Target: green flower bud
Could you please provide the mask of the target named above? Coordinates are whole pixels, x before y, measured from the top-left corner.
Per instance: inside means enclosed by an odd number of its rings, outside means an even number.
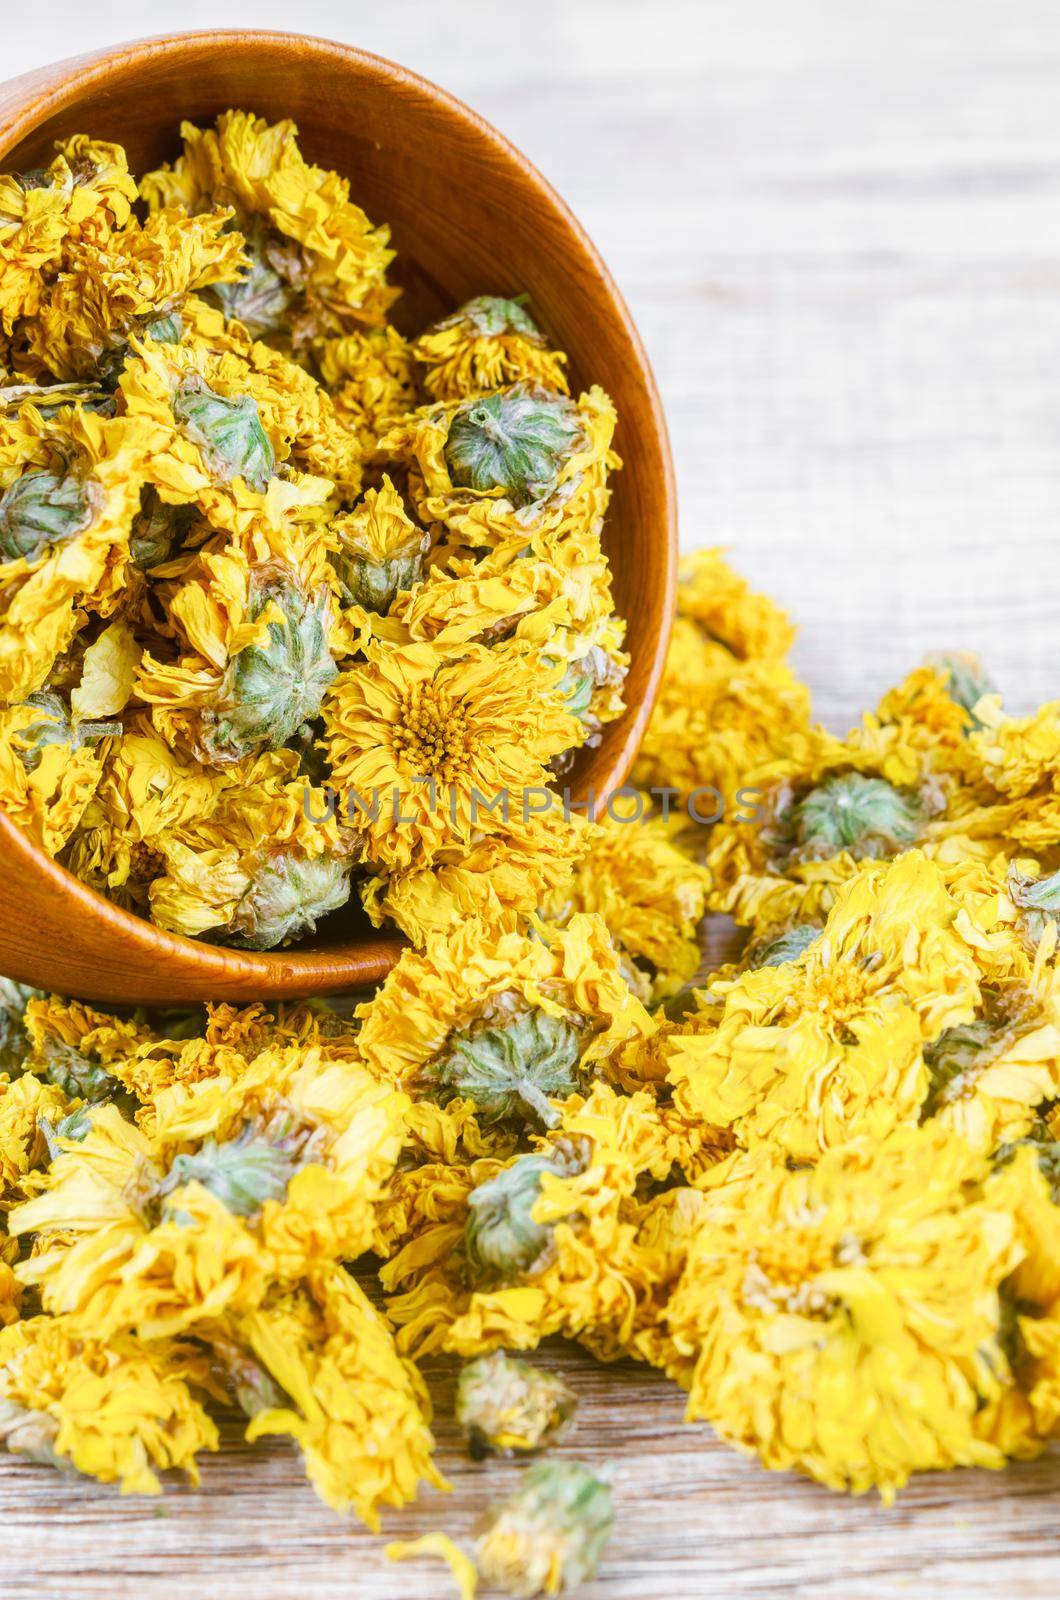
[[[526,1154],[517,1158],[495,1177],[479,1185],[469,1196],[469,1213],[461,1246],[473,1283],[480,1288],[497,1287],[538,1269],[546,1262],[552,1239],[552,1224],[535,1222],[531,1213],[540,1194],[545,1173],[569,1177],[584,1170],[589,1158],[586,1141],[558,1140],[548,1154]]]
[[[1023,923],[1026,936],[1031,945],[1036,946],[1051,923],[1060,924],[1060,870],[1050,875],[1035,879],[1020,872],[1014,867],[1010,867],[1007,885],[1008,894],[1013,903],[1024,912]]]
[[[198,516],[195,507],[184,505],[171,505],[162,500],[155,489],[149,486],[141,492],[141,507],[133,521],[130,533],[130,553],[136,565],[146,571],[171,559],[182,547]]]
[[[346,540],[343,550],[333,556],[333,564],[342,585],[344,602],[381,615],[388,612],[398,594],[411,588],[422,576],[424,554],[430,542],[429,535],[416,528],[411,528],[407,543],[395,549],[382,559],[365,545],[359,548],[355,540]]]
[[[883,859],[914,844],[919,834],[922,818],[919,806],[884,779],[848,773],[828,778],[809,793],[794,809],[795,832],[800,854],[804,859],[828,859],[846,851],[858,859]]]
[[[248,395],[233,399],[215,393],[198,374],[190,373],[182,378],[174,393],[172,403],[174,415],[191,441],[198,445],[208,466],[218,480],[224,484],[241,477],[251,489],[263,493],[275,471],[275,453],[261,422],[256,401]]]
[[[527,1470],[516,1492],[499,1507],[492,1508],[475,1546],[476,1562],[485,1581],[520,1600],[576,1588],[596,1573],[614,1522],[612,1489],[586,1466],[576,1462],[559,1460],[538,1462]]]
[[[473,1101],[485,1122],[494,1123],[512,1119],[536,1118],[545,1128],[555,1126],[559,1116],[549,1099],[567,1097],[583,1085],[579,1066],[581,1046],[577,1029],[571,1023],[535,1008],[504,1020],[482,1022],[451,1035],[443,1054],[423,1070],[422,1078],[435,1089],[437,1100],[444,1105],[456,1096]]]
[[[939,669],[949,674],[946,690],[950,698],[971,716],[973,726],[979,728],[982,724],[973,715],[975,706],[983,695],[996,693],[996,688],[983,669],[977,656],[966,652],[957,652],[936,657],[934,663]]]
[[[343,857],[326,853],[316,857],[305,857],[281,850],[267,859],[239,904],[231,922],[223,934],[223,942],[248,949],[265,950],[288,944],[315,931],[318,920],[343,906],[351,893],[350,862]]]
[[[444,454],[453,485],[482,492],[498,489],[517,508],[541,499],[554,489],[562,466],[582,428],[575,405],[565,397],[542,387],[521,383],[499,392],[463,402],[452,415]]]
[[[47,1039],[43,1049],[44,1077],[67,1096],[92,1103],[98,1103],[112,1099],[116,1091],[121,1094],[122,1088],[118,1080],[99,1063],[90,1059],[74,1047],[56,1039]]]
[[[456,1419],[467,1439],[472,1459],[480,1460],[491,1453],[506,1457],[539,1451],[553,1444],[570,1428],[577,1402],[573,1390],[560,1378],[499,1351],[479,1357],[463,1367],[458,1380],[455,1409]]]
[[[73,752],[107,737],[118,736],[124,731],[121,721],[77,721],[61,698],[51,691],[43,690],[30,695],[23,704],[38,711],[40,716],[18,732],[19,753],[27,773],[36,770],[46,747],[59,745]]]
[[[93,496],[87,483],[78,473],[69,470],[53,471],[28,467],[8,487],[0,498],[0,561],[35,560],[51,547],[69,542],[92,523],[93,516]]]
[[[144,324],[143,333],[155,342],[177,344],[182,341],[184,329],[183,320],[178,311],[172,310],[153,317]]]
[[[779,966],[798,959],[820,936],[822,928],[809,924],[798,924],[764,943],[751,953],[751,966],[755,969]]]
[[[318,714],[326,690],[339,671],[328,649],[326,630],[328,595],[306,595],[292,578],[272,572],[255,580],[249,618],[256,621],[271,609],[266,638],[233,656],[216,704],[203,717],[202,746],[209,760],[220,763],[235,761],[260,750],[280,748]]]
[[[305,1164],[304,1131],[302,1140],[275,1141],[248,1122],[235,1138],[219,1143],[212,1137],[205,1140],[196,1152],[175,1156],[166,1175],[156,1186],[154,1199],[164,1199],[193,1180],[201,1184],[233,1214],[249,1219],[257,1216],[268,1200],[284,1201],[291,1178]]]
[[[470,300],[448,316],[437,321],[428,331],[435,332],[466,324],[480,337],[500,337],[507,334],[517,334],[535,343],[543,343],[543,334],[526,308],[529,296],[523,295],[511,299],[488,295],[481,295]]]
[[[239,320],[252,338],[259,339],[282,330],[294,293],[292,286],[267,258],[262,230],[246,238],[243,248],[251,263],[236,282],[214,283],[207,292],[216,301],[226,318]]]

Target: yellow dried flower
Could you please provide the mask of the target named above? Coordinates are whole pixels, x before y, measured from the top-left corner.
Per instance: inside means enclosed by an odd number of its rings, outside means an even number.
[[[447,654],[426,645],[374,650],[370,661],[345,668],[323,701],[324,741],[334,781],[369,861],[391,870],[429,864],[440,850],[519,827],[530,796],[546,791],[550,760],[578,742],[578,725],[554,693],[561,673],[524,650],[491,651],[475,644]]]
[[[218,1433],[196,1394],[212,1387],[208,1356],[194,1347],[166,1340],[144,1343],[128,1337],[102,1341],[86,1337],[64,1319],[41,1316],[0,1330],[0,1433],[7,1450],[33,1460],[72,1469],[105,1483],[118,1482],[125,1493],[161,1493],[158,1471],[181,1469],[194,1485],[199,1482],[196,1451],[218,1448]]]
[[[379,1529],[379,1506],[401,1506],[414,1497],[421,1480],[446,1487],[431,1461],[432,1444],[426,1391],[416,1369],[398,1355],[386,1322],[342,1266],[318,1266],[300,1288],[272,1293],[261,1306],[236,1319],[232,1329],[235,1347],[228,1338],[214,1344],[236,1381],[236,1391],[249,1416],[248,1441],[279,1434],[292,1437],[302,1450],[308,1477],[324,1501],[338,1512],[351,1510],[374,1531]]]
[[[427,368],[422,381],[430,397],[444,401],[470,397],[525,380],[564,393],[568,392],[564,370],[566,355],[548,349],[545,337],[527,309],[525,295],[513,299],[484,295],[474,298],[427,329],[412,346],[413,357]]]
[[[713,987],[725,1002],[716,1030],[675,1038],[670,1056],[670,1075],[679,1105],[708,1124],[733,1129],[741,1143],[753,1148],[766,1141],[800,1161],[814,1161],[826,1148],[863,1133],[879,1139],[899,1122],[916,1120],[929,1084],[921,1049],[948,1028],[971,1022],[980,995],[977,963],[953,927],[958,908],[947,892],[941,870],[914,850],[888,865],[867,867],[842,887],[820,935],[793,961],[759,967]]]
[[[140,179],[140,193],[152,210],[180,204],[195,214],[221,204],[234,207],[238,224],[255,239],[258,257],[291,296],[278,320],[279,330],[305,343],[321,335],[344,332],[359,322],[378,322],[396,293],[387,287],[384,273],[392,257],[386,227],[373,227],[362,210],[351,201],[348,180],[305,162],[297,145],[297,126],[287,118],[273,125],[242,111],[228,111],[219,116],[213,129],[200,129],[185,121],[181,129],[185,152],[178,160]],[[256,232],[248,226],[256,218],[263,225]]]
[[[572,1461],[538,1462],[525,1473],[517,1490],[506,1502],[490,1511],[475,1546],[477,1563],[484,1580],[523,1600],[540,1595],[555,1596],[595,1576],[614,1521],[612,1488],[582,1464]]]
[[[796,1467],[834,1488],[863,1492],[875,1487],[888,1502],[913,1472],[962,1465],[1001,1466],[999,1446],[977,1436],[977,1412],[1002,1389],[996,1373],[1005,1372],[999,1290],[1022,1254],[1009,1206],[983,1192],[985,1162],[956,1133],[937,1125],[898,1128],[879,1145],[866,1138],[829,1150],[814,1167],[794,1168],[772,1147],[736,1161],[727,1180],[709,1192],[686,1268],[666,1313],[675,1344],[692,1361],[688,1417],[708,1419],[721,1436],[774,1469]]]

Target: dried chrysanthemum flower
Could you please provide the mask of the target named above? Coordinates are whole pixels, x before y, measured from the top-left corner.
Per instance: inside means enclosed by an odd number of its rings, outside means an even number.
[[[562,1378],[500,1351],[474,1359],[460,1370],[455,1405],[456,1420],[467,1439],[472,1458],[481,1459],[487,1455],[517,1456],[545,1449],[563,1437],[571,1425],[577,1402],[574,1392]]]
[[[183,625],[196,652],[173,664],[146,654],[137,683],[138,696],[154,707],[153,721],[170,743],[186,745],[202,762],[221,765],[238,762],[257,752],[279,749],[317,715],[338,670],[329,647],[330,597],[326,589],[311,590],[297,570],[274,563],[256,567],[232,549],[222,554],[202,553],[199,572],[175,593],[171,612]]]
[[[394,328],[386,325],[319,341],[314,350],[323,383],[331,395],[338,418],[359,438],[366,455],[374,451],[381,434],[418,404],[410,345]]]
[[[658,1244],[639,1230],[646,1216],[639,1196],[671,1175],[682,1142],[645,1090],[628,1095],[598,1083],[586,1100],[575,1095],[564,1109],[562,1124],[532,1151],[503,1159],[486,1157],[448,1170],[451,1188],[442,1202],[419,1207],[390,1246],[400,1245],[379,1273],[387,1289],[409,1284],[388,1303],[404,1349],[451,1351],[466,1357],[497,1348],[530,1349],[555,1332],[575,1338],[604,1359],[612,1359],[657,1322]]]
[[[677,1349],[695,1363],[683,1377],[690,1389],[688,1417],[707,1419],[724,1439],[758,1456],[768,1468],[799,1468],[832,1487],[862,1492],[874,1487],[889,1501],[914,1471],[962,1465],[1000,1466],[1002,1451],[977,1435],[980,1408],[999,1394],[1006,1365],[998,1291],[1023,1254],[1010,1204],[984,1190],[987,1162],[950,1129],[930,1125],[898,1128],[883,1143],[864,1138],[828,1151],[815,1166],[793,1167],[774,1147],[735,1159],[726,1180],[709,1191],[681,1281],[671,1299],[667,1317]]]
[[[557,489],[562,464],[580,433],[579,413],[567,397],[520,384],[461,404],[450,416],[444,454],[450,478],[455,487],[484,492],[497,491],[516,508],[545,499]]]
[[[291,1437],[301,1449],[307,1474],[322,1499],[336,1511],[351,1511],[377,1531],[380,1506],[400,1506],[413,1498],[421,1481],[445,1487],[433,1464],[428,1399],[417,1369],[398,1355],[385,1319],[341,1265],[320,1265],[297,1288],[273,1290],[261,1305],[239,1317],[212,1337],[213,1346],[249,1419],[248,1440],[278,1435]]]
[[[529,1467],[512,1497],[488,1513],[475,1545],[475,1557],[483,1579],[520,1600],[529,1600],[538,1595],[553,1596],[574,1588],[595,1575],[612,1529],[614,1518],[612,1487],[585,1465],[571,1460],[543,1461]]]
[[[1009,871],[1006,888],[1009,896],[1022,914],[1022,927],[1027,941],[1032,947],[1037,946],[1049,927],[1060,927],[1060,871],[1033,877],[1014,865]]]
[[[68,244],[82,240],[100,242],[128,223],[137,191],[121,147],[77,135],[56,144],[57,154],[48,167],[17,174],[0,175],[0,320],[6,333],[12,334],[20,318],[36,314],[45,285],[52,280],[61,266]]]
[[[856,860],[889,858],[917,842],[923,821],[917,803],[884,779],[851,772],[829,778],[806,794],[793,808],[791,823],[793,837],[792,860],[830,859],[846,851]]]
[[[296,125],[287,119],[270,126],[265,120],[237,110],[223,113],[211,130],[183,123],[184,154],[174,163],[149,174],[140,181],[140,193],[152,209],[181,205],[196,214],[222,203],[234,207],[237,223],[254,240],[257,253],[286,287],[289,294],[282,321],[273,316],[270,331],[281,331],[297,342],[346,331],[360,322],[378,322],[394,295],[385,282],[385,270],[391,258],[386,227],[375,228],[351,200],[348,180],[305,162],[298,147]]]
[[[444,653],[426,644],[374,651],[370,660],[345,667],[323,701],[324,742],[335,784],[348,807],[350,828],[361,838],[367,859],[390,870],[429,864],[440,849],[517,829],[529,795],[547,791],[549,761],[577,741],[578,725],[551,691],[561,674],[527,651],[513,649],[502,653],[474,645]]]
[[[1026,1136],[1034,1125],[1038,1108],[1060,1096],[1060,1026],[1048,1013],[1043,997],[1021,986],[990,990],[984,987],[981,1005],[974,1020],[945,1030],[923,1050],[931,1084],[923,1113],[955,1128],[973,1147],[988,1151]]]
[[[410,498],[417,516],[425,525],[438,524],[451,540],[468,549],[489,548],[544,533],[576,534],[597,529],[609,503],[608,474],[619,463],[610,446],[617,418],[609,398],[596,387],[575,401],[534,384],[518,384],[477,399],[428,405],[395,424],[378,443],[379,452],[408,465]]]
[[[21,323],[17,334],[27,353],[21,365],[36,361],[39,370],[61,380],[101,379],[106,385],[120,369],[133,334],[171,343],[181,337],[180,309],[188,294],[218,280],[234,278],[243,264],[242,239],[226,228],[232,214],[222,211],[194,219],[170,209],[151,215],[142,226],[134,219],[99,242],[83,240],[67,248],[61,275],[45,288],[34,315]]]
[[[553,1102],[584,1088],[598,1062],[604,1062],[620,1043],[651,1028],[647,1015],[627,986],[603,924],[596,918],[576,915],[564,930],[552,929],[535,938],[515,931],[500,932],[474,920],[461,924],[451,936],[431,936],[422,952],[406,951],[373,999],[360,1008],[359,1054],[379,1077],[397,1081],[412,1093],[444,1103],[456,1098],[472,1101],[483,1123],[513,1119],[553,1127],[559,1118]]]
[[[679,1105],[709,1125],[732,1129],[741,1143],[753,1148],[765,1142],[801,1161],[815,1161],[823,1150],[862,1132],[879,1138],[897,1123],[916,1120],[929,1087],[922,1048],[948,1028],[972,1021],[980,993],[976,959],[954,927],[959,909],[947,892],[941,868],[912,850],[890,864],[867,867],[842,887],[822,931],[794,960],[757,967],[713,987],[725,1002],[716,1029],[673,1039],[669,1071]]]
[[[513,299],[481,294],[433,324],[413,343],[412,354],[426,369],[423,378],[424,389],[435,399],[446,400],[470,397],[524,380],[565,394],[567,387],[564,371],[566,356],[548,349],[545,336],[527,309],[525,295]]]
[[[185,1332],[204,1319],[253,1310],[276,1282],[290,1282],[329,1262],[358,1256],[374,1242],[375,1206],[402,1146],[405,1098],[347,1061],[324,1061],[313,1047],[302,1051],[275,1047],[242,1064],[240,1072],[160,1087],[139,1127],[126,1121],[112,1104],[93,1112],[89,1131],[78,1141],[63,1141],[38,1197],[11,1212],[12,1232],[45,1234],[45,1248],[18,1268],[24,1280],[38,1283],[46,1310],[71,1313],[100,1336],[131,1329],[148,1338]]]
[[[158,1472],[179,1468],[196,1485],[199,1480],[196,1452],[218,1449],[218,1433],[199,1398],[214,1389],[209,1357],[201,1348],[168,1340],[142,1342],[129,1336],[95,1339],[62,1317],[39,1316],[0,1331],[0,1435],[7,1450],[37,1462],[77,1471],[104,1483],[119,1482],[124,1493],[160,1493]]]
[[[358,605],[372,612],[387,613],[399,591],[408,590],[420,578],[429,536],[412,522],[389,478],[384,474],[380,490],[369,489],[354,510],[332,522],[330,531],[338,546],[330,555],[344,605]]]

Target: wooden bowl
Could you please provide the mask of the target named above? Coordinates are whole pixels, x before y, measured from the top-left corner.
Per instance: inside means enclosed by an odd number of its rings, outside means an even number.
[[[348,46],[284,33],[228,30],[189,33],[138,42],[50,66],[0,86],[0,167],[16,172],[49,161],[55,139],[79,132],[123,144],[136,174],[178,154],[181,119],[205,124],[230,107],[296,121],[306,158],[350,176],[353,196],[374,220],[389,222],[398,256],[392,275],[404,290],[394,318],[409,333],[477,293],[529,293],[535,314],[570,359],[572,389],[598,382],[613,396],[620,418],[616,441],[625,469],[616,477],[605,539],[632,658],[625,717],[608,727],[598,748],[582,753],[569,781],[583,800],[593,789],[597,805],[626,778],[649,714],[667,646],[676,562],[676,507],[667,435],[653,376],[631,318],[607,270],[575,218],[532,165],[493,128],[453,97],[402,67]],[[296,997],[377,983],[388,972],[403,944],[373,932],[360,914],[329,919],[316,938],[291,951],[246,954],[174,936],[114,906],[52,861],[0,812],[0,972],[28,983],[87,998],[138,1003]]]

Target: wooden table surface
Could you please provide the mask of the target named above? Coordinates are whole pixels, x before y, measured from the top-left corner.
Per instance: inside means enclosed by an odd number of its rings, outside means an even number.
[[[305,0],[295,9],[276,0],[53,0],[4,16],[5,71],[15,73],[62,54],[167,28],[252,23],[330,34],[395,57],[451,88],[511,134],[576,207],[625,289],[655,362],[670,415],[681,493],[684,544],[725,543],[748,574],[788,605],[803,627],[798,656],[824,720],[841,729],[930,648],[979,648],[1015,710],[1060,693],[1060,119],[1060,8],[1051,0],[878,0],[541,0],[519,9],[489,0]],[[550,1352],[584,1394],[571,1454],[613,1464],[619,1523],[602,1573],[584,1600],[697,1600],[704,1596],[877,1600],[1043,1594],[1059,1581],[1057,1456],[999,1474],[959,1473],[919,1480],[889,1510],[761,1470],[681,1422],[681,1397],[660,1378],[627,1365],[601,1369],[576,1352]],[[281,1447],[246,1449],[234,1438],[205,1467],[203,1493],[174,1490],[160,1503],[130,1499],[0,1457],[0,1597],[24,1600],[200,1600],[233,1593],[263,1600],[425,1600],[448,1591],[438,1563],[387,1566],[380,1541],[334,1518],[302,1483],[295,1458]],[[448,1415],[451,1377],[438,1382],[441,1461],[454,1490],[387,1520],[387,1536],[469,1528],[489,1495],[513,1482],[513,1469],[472,1466],[455,1449]]]

